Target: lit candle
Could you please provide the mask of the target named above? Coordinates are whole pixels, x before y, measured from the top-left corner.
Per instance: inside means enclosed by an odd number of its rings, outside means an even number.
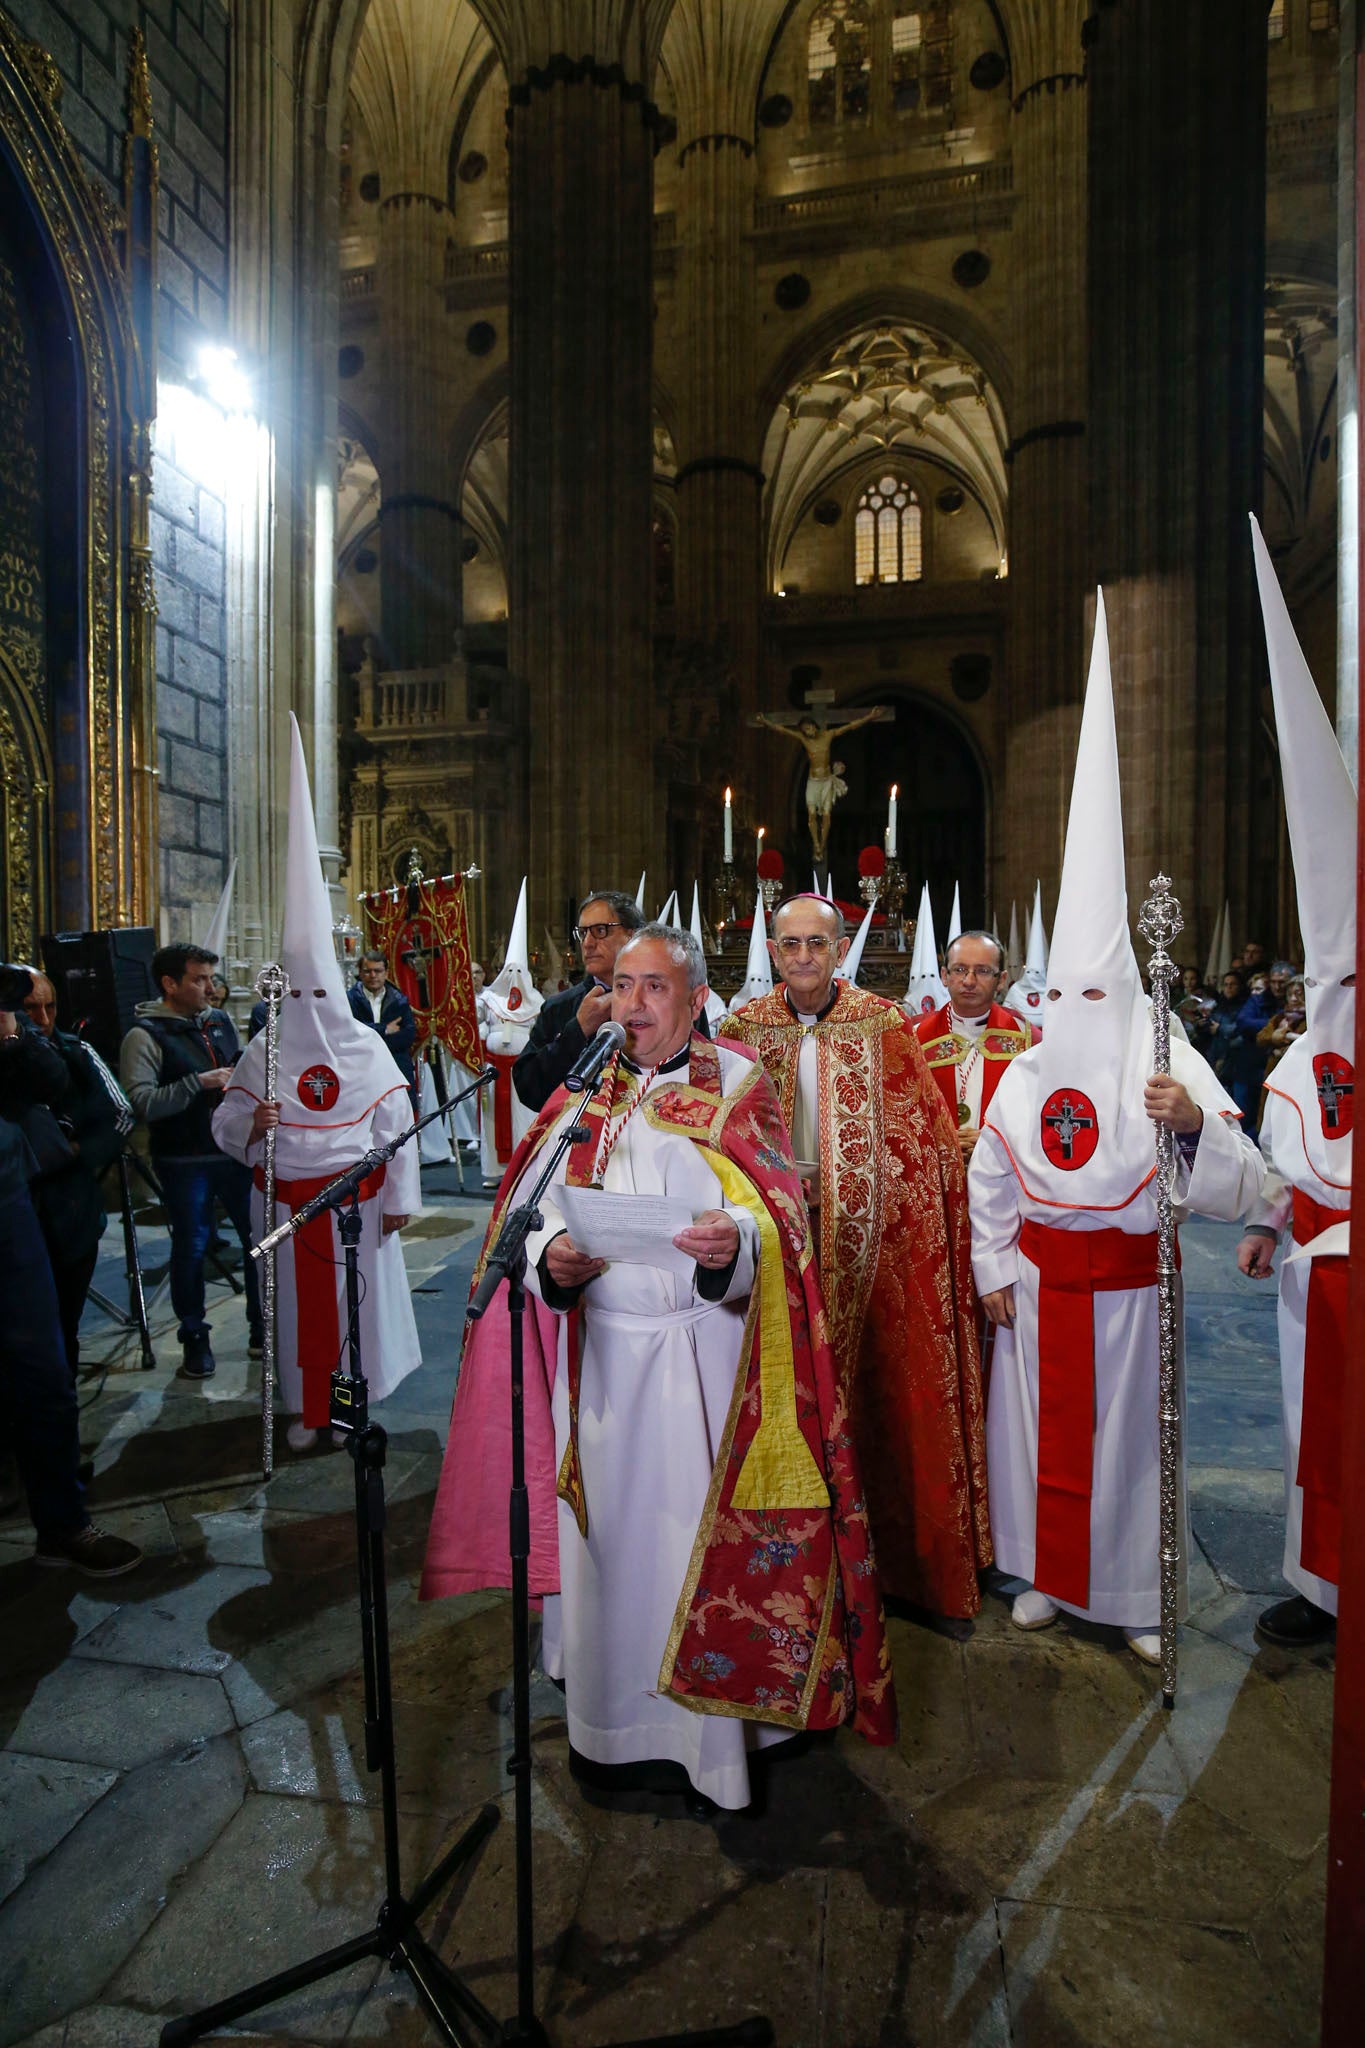
[[[898,807],[897,803],[898,793],[898,785],[892,785],[889,803],[885,847],[888,857],[896,857],[898,851],[897,818]]]
[[[766,828],[761,827],[757,829],[756,840],[756,863],[761,860],[763,849],[763,842],[765,835]]]
[[[725,791],[724,806],[724,860],[727,865],[733,862],[733,828],[732,795],[731,789],[727,787]]]

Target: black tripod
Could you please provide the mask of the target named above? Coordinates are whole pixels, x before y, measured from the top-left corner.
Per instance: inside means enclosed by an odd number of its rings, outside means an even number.
[[[331,1423],[347,1432],[355,1469],[355,1506],[365,1687],[367,1768],[381,1772],[386,1891],[374,1929],[161,2029],[161,2048],[175,2048],[363,1959],[384,1958],[407,1975],[439,2037],[459,2048],[490,2048],[494,2042],[548,2048],[548,2034],[535,2013],[531,1805],[529,1605],[529,1500],[525,1482],[522,1324],[527,1237],[541,1222],[537,1204],[567,1148],[588,1135],[576,1122],[564,1129],[530,1198],[506,1218],[469,1312],[481,1316],[504,1278],[508,1284],[511,1325],[512,1477],[509,1517],[513,1586],[513,1753],[507,1768],[514,1781],[518,2014],[502,2024],[430,1947],[415,1923],[455,1872],[472,1859],[501,1817],[490,1803],[411,1896],[405,1898],[401,1882],[383,1533],[385,1522],[383,1475],[387,1439],[382,1427],[369,1421],[359,1337],[358,1248],[362,1225],[358,1191],[361,1181],[420,1131],[428,1116],[390,1145],[370,1152],[255,1249],[256,1256],[325,1207],[338,1207],[346,1270],[348,1370],[332,1375]],[[773,2034],[767,2019],[752,2018],[731,2027],[621,2044],[619,2048],[771,2048]],[[447,1110],[493,1076],[489,1069],[445,1106]]]

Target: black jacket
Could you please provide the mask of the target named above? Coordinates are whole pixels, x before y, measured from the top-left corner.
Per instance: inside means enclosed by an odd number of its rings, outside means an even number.
[[[24,1016],[18,1020],[18,1036],[0,1040],[0,1202],[24,1195],[37,1162],[21,1128],[26,1114],[36,1104],[46,1105],[60,1115],[66,1110],[69,1085],[67,1070],[60,1056]]]
[[[416,1018],[408,1000],[396,986],[386,982],[379,1021],[375,1021],[368,991],[357,980],[347,990],[349,1004],[356,1018],[381,1036],[410,1088],[415,1087],[415,1073],[412,1049],[416,1038]],[[397,1020],[400,1029],[389,1035],[388,1026]]]
[[[63,1121],[77,1154],[68,1165],[39,1175],[31,1192],[55,1267],[88,1257],[98,1244],[108,1220],[101,1188],[102,1176],[124,1148],[117,1108],[79,1037],[56,1030],[49,1041],[64,1061],[70,1086],[63,1110]]]
[[[577,984],[545,1000],[532,1025],[528,1042],[513,1064],[512,1078],[515,1092],[525,1107],[538,1112],[562,1083],[587,1042],[575,1014],[587,993],[599,984],[586,977]]]

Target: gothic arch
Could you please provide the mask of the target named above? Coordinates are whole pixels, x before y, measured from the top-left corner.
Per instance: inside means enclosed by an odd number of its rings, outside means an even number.
[[[804,325],[769,369],[758,390],[756,427],[760,438],[787,389],[811,366],[847,335],[881,320],[928,326],[961,345],[963,352],[981,365],[998,394],[1007,417],[1012,407],[1012,374],[1009,360],[993,330],[967,308],[914,286],[888,283],[850,296]]]

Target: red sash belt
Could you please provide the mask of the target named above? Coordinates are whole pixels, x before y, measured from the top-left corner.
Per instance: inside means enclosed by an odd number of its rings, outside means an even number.
[[[1347,1322],[1348,1264],[1346,1257],[1328,1255],[1311,1260],[1307,1292],[1300,1445],[1296,1482],[1303,1494],[1300,1561],[1305,1570],[1335,1585],[1339,1582],[1342,1398]],[[1329,1208],[1294,1189],[1292,1230],[1295,1243],[1304,1246],[1330,1227],[1348,1220],[1349,1211]]]
[[[493,1088],[494,1108],[494,1137],[495,1155],[499,1165],[505,1165],[510,1161],[514,1148],[512,1114],[513,1072],[516,1055],[490,1052],[486,1056],[486,1063],[493,1065],[497,1072],[497,1079]]]
[[[1035,1587],[1051,1597],[1085,1609],[1090,1603],[1091,1504],[1096,1410],[1093,1301],[1094,1293],[1152,1287],[1156,1284],[1157,1234],[1134,1235],[1114,1229],[1066,1231],[1025,1220],[1018,1248],[1039,1270],[1038,1343],[1039,1396]]]
[[[331,1209],[324,1209],[297,1233],[294,1242],[297,1359],[303,1382],[303,1425],[310,1428],[326,1428],[329,1419],[331,1375],[339,1362],[342,1340],[340,1309],[340,1265],[335,1252]],[[276,1180],[276,1201],[294,1213],[337,1178],[334,1173],[307,1180]],[[387,1176],[383,1164],[359,1183],[359,1198],[364,1202],[379,1192]],[[264,1170],[259,1164],[252,1169],[256,1189],[264,1191]]]

